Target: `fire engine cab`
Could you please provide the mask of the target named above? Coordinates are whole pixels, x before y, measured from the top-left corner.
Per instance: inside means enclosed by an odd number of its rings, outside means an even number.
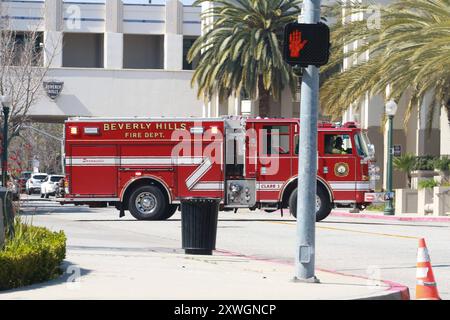
[[[116,206],[122,217],[127,209],[138,220],[165,220],[174,215],[182,199],[197,197],[220,198],[222,210],[236,210],[240,208],[261,209],[268,211],[289,208],[292,215],[296,216],[298,155],[300,124],[299,119],[268,119],[236,117],[202,119],[194,118],[140,118],[118,119],[92,118],[72,118],[65,122],[65,195],[59,201],[63,204],[85,204],[94,207]],[[318,130],[318,159],[316,208],[318,221],[324,220],[335,206],[351,206],[363,210],[368,204],[364,195],[373,191],[375,182],[371,179],[374,150],[365,133],[352,122],[341,126],[331,123],[320,123]]]

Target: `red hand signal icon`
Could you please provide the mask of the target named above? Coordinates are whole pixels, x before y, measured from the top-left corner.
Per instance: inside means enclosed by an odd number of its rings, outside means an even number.
[[[303,40],[302,42],[302,35],[300,31],[296,30],[290,34],[289,41],[289,45],[290,57],[294,58],[298,58],[300,55],[301,50],[303,49],[308,42],[308,40]]]

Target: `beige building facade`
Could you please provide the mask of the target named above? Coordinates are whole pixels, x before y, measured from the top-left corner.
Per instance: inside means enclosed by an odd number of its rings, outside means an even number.
[[[201,12],[213,4],[205,4],[201,7],[195,7],[176,0],[168,0],[163,4],[147,4],[109,0],[101,2],[50,0],[38,1],[0,1],[1,17],[10,19],[12,28],[20,32],[35,30],[42,33],[45,62],[51,66],[46,81],[56,81],[64,84],[58,97],[52,99],[44,94],[37,104],[32,107],[30,116],[39,121],[62,121],[71,116],[106,116],[111,117],[154,116],[213,117],[223,115],[259,115],[257,101],[244,101],[239,97],[231,97],[226,101],[213,101],[207,104],[197,99],[195,88],[190,87],[194,66],[186,62],[186,55],[191,45],[202,32]],[[395,119],[394,145],[401,146],[402,153],[412,153],[418,155],[438,155],[450,154],[450,128],[446,112],[443,108],[434,114],[431,132],[426,131],[426,113],[428,101],[424,101],[420,112],[413,112],[405,128],[406,91],[404,98],[399,102],[399,110]],[[341,121],[355,121],[368,131],[377,151],[377,162],[384,168],[387,152],[384,125],[384,99],[380,96],[371,97],[367,95],[361,104],[350,106]],[[272,103],[270,115],[274,117],[298,117],[300,108],[299,93],[293,95],[286,89],[280,101]],[[403,187],[406,180],[402,174],[395,173],[394,187]],[[357,62],[346,58],[344,69]],[[351,19],[364,19],[364,16],[352,16]]]

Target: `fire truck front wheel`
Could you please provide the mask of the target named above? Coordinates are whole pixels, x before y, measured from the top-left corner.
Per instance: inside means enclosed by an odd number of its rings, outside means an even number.
[[[142,186],[133,191],[129,200],[128,208],[131,214],[138,220],[167,220],[167,215],[166,211],[169,205],[164,195],[158,187],[154,186]]]
[[[328,217],[332,210],[332,206],[329,198],[325,190],[318,186],[317,190],[316,199],[316,221],[318,222],[322,221]],[[292,193],[289,199],[289,209],[291,214],[295,217],[297,217],[297,187]]]

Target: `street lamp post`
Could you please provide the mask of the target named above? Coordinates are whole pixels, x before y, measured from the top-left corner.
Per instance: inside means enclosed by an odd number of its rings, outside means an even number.
[[[3,147],[2,154],[2,183],[3,187],[7,187],[7,181],[8,159],[8,121],[10,110],[11,102],[11,98],[7,95],[0,97],[1,103],[3,107],[3,113],[4,117],[2,147]]]
[[[397,102],[390,100],[386,105],[385,111],[388,118],[388,144],[387,167],[387,172],[386,177],[387,181],[386,190],[387,193],[392,194],[393,190],[392,184],[393,152],[393,120],[398,108]],[[385,206],[384,215],[395,215],[395,210],[393,204],[393,198],[389,197],[388,201],[387,201]]]

